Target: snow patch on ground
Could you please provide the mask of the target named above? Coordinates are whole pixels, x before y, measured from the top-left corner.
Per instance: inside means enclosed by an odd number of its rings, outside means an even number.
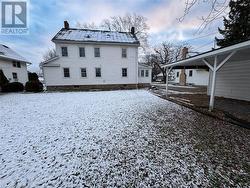
[[[81,187],[85,186],[92,187],[118,186],[135,187],[142,187],[151,186],[160,187],[171,186],[175,187],[184,186],[204,186],[211,185],[209,181],[211,175],[205,171],[213,165],[207,166],[200,162],[200,157],[207,157],[204,153],[197,155],[195,144],[198,139],[189,135],[195,131],[191,126],[198,117],[197,113],[170,102],[161,99],[143,90],[127,91],[85,92],[26,94],[9,94],[0,96],[0,187]],[[211,124],[217,124],[209,119]]]

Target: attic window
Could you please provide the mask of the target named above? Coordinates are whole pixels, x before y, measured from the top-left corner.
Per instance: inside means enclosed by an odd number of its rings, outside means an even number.
[[[4,46],[2,47],[9,48],[9,47],[5,45],[1,45]]]

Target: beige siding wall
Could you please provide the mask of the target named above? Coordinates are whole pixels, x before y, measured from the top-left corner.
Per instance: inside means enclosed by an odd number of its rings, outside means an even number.
[[[246,61],[232,62],[227,62],[217,73],[216,82],[216,86],[215,95],[217,96],[236,99],[242,100],[246,100],[250,101],[250,60]],[[212,74],[210,70],[210,76],[208,94],[210,94],[211,88],[211,82]]]

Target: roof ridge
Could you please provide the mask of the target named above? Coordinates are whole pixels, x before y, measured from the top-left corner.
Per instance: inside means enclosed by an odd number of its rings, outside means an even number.
[[[92,29],[78,28],[71,28],[67,29],[63,28],[60,30],[81,30],[86,31],[101,32],[111,32],[120,33],[133,34],[131,32],[119,31],[112,31],[108,30],[96,29]]]

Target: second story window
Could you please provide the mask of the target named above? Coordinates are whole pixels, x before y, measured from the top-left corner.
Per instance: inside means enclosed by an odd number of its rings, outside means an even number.
[[[141,70],[141,77],[144,77],[144,70]]]
[[[18,61],[13,61],[13,67],[16,67],[21,68],[21,63]]]
[[[62,56],[67,57],[68,56],[68,52],[67,47],[61,47],[62,55]]]
[[[127,77],[127,68],[122,68],[122,77]]]
[[[127,58],[127,49],[126,48],[122,48],[122,58]]]
[[[81,68],[81,77],[85,77],[83,78],[87,77],[87,72],[86,68]]]
[[[96,73],[96,77],[101,77],[101,68],[95,68]]]
[[[177,79],[179,76],[179,72],[177,72],[176,75]]]
[[[79,56],[81,57],[85,57],[85,48],[83,47],[79,47]]]
[[[96,57],[100,57],[100,48],[94,48],[94,56]]]
[[[63,68],[64,73],[64,77],[67,78],[71,77],[70,76],[70,69],[68,68]]]
[[[149,77],[149,70],[145,70],[145,77]]]

